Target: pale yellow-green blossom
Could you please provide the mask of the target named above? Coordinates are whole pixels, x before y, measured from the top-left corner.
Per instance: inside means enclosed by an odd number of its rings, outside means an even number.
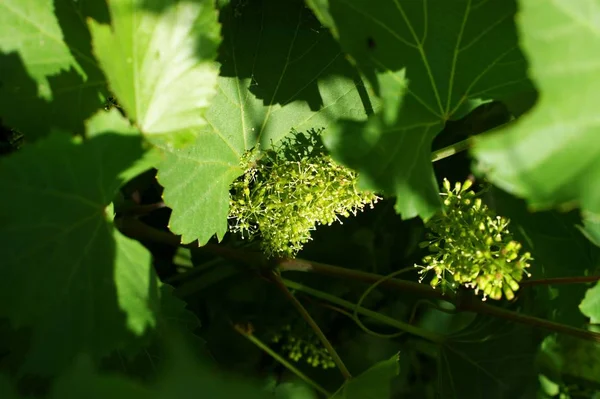
[[[472,183],[469,179],[464,184],[456,183],[453,188],[448,180],[444,179],[442,196],[445,210],[428,221],[426,226],[429,230],[426,241],[421,243],[421,247],[428,247],[432,253],[422,258],[425,265],[421,267],[422,280],[429,271],[434,271],[434,276],[430,282],[430,286],[454,289],[460,284],[475,289],[476,293],[482,292],[484,300],[488,297],[498,300],[504,295],[509,300],[513,299],[521,281],[532,258],[529,252],[520,253],[522,245],[514,239],[508,228],[510,221],[506,218],[494,214],[471,189]]]
[[[241,234],[243,238],[253,239],[260,235],[262,249],[268,257],[278,256],[287,257],[294,257],[311,238],[311,231],[319,225],[330,225],[344,217],[352,215],[377,202],[378,198],[375,194],[357,189],[357,173],[337,163],[326,153],[318,132],[311,131],[306,134],[295,133],[282,141],[278,146],[262,154],[262,158],[256,159],[258,151],[248,152],[242,160],[243,166],[246,170],[243,176],[232,184],[230,200],[230,230]]]

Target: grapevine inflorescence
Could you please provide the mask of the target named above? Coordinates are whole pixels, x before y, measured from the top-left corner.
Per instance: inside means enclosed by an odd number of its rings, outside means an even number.
[[[270,150],[264,152],[261,158],[257,159],[258,150],[247,151],[241,162],[246,172],[233,183],[231,189],[229,217],[232,221],[229,230],[241,233],[242,237],[252,239],[260,235],[262,249],[268,257],[280,256],[294,257],[304,244],[311,239],[310,233],[318,225],[329,225],[362,210],[368,205],[373,206],[379,199],[375,194],[357,189],[357,173],[337,163],[328,155],[320,137],[321,131],[310,130],[307,134],[293,132]]]
[[[314,367],[320,367],[324,369],[334,368],[335,364],[331,356],[314,334],[307,338],[301,337],[293,331],[291,325],[287,324],[282,328],[281,332],[274,335],[271,340],[275,343],[281,344],[281,349],[287,357],[296,362],[303,359],[310,365]]]
[[[522,245],[514,239],[508,228],[509,220],[496,214],[483,203],[480,197],[471,189],[472,183],[469,179],[464,184],[456,183],[453,188],[446,178],[443,183],[444,211],[426,222],[428,228],[427,241],[421,243],[421,247],[428,247],[432,253],[422,258],[425,265],[420,272],[422,281],[428,271],[434,271],[435,275],[430,282],[431,286],[454,290],[459,284],[475,289],[476,293],[482,292],[484,300],[488,297],[498,300],[504,295],[508,300],[513,299],[524,274],[530,276],[526,270],[532,257],[528,251],[519,255]]]

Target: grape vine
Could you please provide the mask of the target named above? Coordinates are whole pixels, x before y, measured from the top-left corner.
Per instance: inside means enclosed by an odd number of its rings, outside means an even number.
[[[0,0],[0,299],[0,399],[109,397],[133,399],[183,398],[308,399],[486,398],[593,399],[600,397],[600,129],[595,105],[600,102],[598,76],[600,0],[539,1],[523,0],[391,1],[279,0]]]

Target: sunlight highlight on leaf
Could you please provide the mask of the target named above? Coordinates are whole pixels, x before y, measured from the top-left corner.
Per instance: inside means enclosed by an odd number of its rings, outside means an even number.
[[[214,94],[218,70],[214,60],[220,39],[220,30],[214,5],[208,0],[187,1],[169,0],[155,1],[147,4],[140,0],[114,0],[109,2],[112,21],[111,27],[90,21],[95,53],[108,78],[111,87],[119,102],[144,134],[152,135],[194,132],[206,124],[203,114]],[[147,9],[152,6],[164,8],[160,11]]]
[[[7,53],[15,51],[19,53],[30,76],[37,82],[39,96],[49,100],[53,97],[47,78],[72,67],[81,71],[77,63],[71,54],[63,38],[62,32],[54,13],[53,0],[0,0],[0,51]]]
[[[522,0],[518,21],[523,47],[531,63],[530,74],[540,92],[539,102],[534,109],[516,122],[497,132],[478,139],[473,153],[479,162],[478,167],[494,184],[515,195],[525,198],[532,208],[543,209],[555,206],[570,209],[579,206],[588,220],[589,228],[594,228],[600,218],[600,187],[597,183],[600,179],[600,123],[598,119],[596,105],[599,99],[600,85],[597,76],[600,69],[600,39],[597,22],[600,17],[600,3],[593,1],[582,0],[545,2]],[[589,230],[592,238],[595,230]]]

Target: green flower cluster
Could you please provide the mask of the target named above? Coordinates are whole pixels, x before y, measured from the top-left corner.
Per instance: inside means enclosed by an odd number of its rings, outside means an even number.
[[[229,217],[232,221],[230,225],[230,231],[241,233],[242,237],[252,239],[260,235],[262,248],[267,256],[294,257],[311,238],[310,233],[318,225],[330,225],[337,221],[341,222],[340,216],[347,217],[360,211],[367,205],[373,206],[379,198],[372,193],[359,190],[357,186],[357,174],[350,169],[338,164],[328,155],[320,137],[320,131],[311,130],[306,135],[294,131],[277,146],[263,153],[261,158],[257,160],[258,150],[247,152],[241,161],[246,173],[233,183],[231,188]]]
[[[424,266],[414,265],[421,268],[421,282],[429,270],[436,274],[429,284],[434,288],[440,285],[444,288],[455,289],[458,284],[475,289],[476,293],[483,292],[483,301],[488,297],[497,300],[501,299],[503,294],[509,300],[513,299],[524,274],[530,276],[526,269],[530,266],[529,261],[533,259],[528,251],[520,255],[521,244],[514,240],[508,228],[510,220],[494,214],[471,189],[472,183],[469,179],[462,184],[457,182],[453,188],[448,180],[444,179],[444,212],[433,217],[426,225],[429,230],[426,241],[421,243],[421,247],[428,247],[432,253],[423,258]]]
[[[329,353],[321,344],[316,337],[312,336],[310,340],[299,338],[293,335],[290,325],[285,325],[280,334],[276,334],[272,339],[272,342],[282,344],[282,351],[292,360],[296,362],[300,361],[303,358],[310,365],[314,367],[320,367],[324,369],[334,368],[335,364]]]

